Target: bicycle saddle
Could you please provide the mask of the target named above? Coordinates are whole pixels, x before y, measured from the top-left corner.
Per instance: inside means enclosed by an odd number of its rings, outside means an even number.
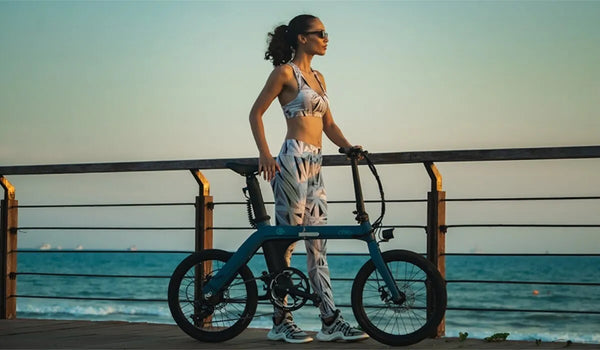
[[[225,164],[226,167],[243,176],[248,176],[255,175],[258,171],[258,165],[256,164],[247,164],[231,162],[229,162]]]

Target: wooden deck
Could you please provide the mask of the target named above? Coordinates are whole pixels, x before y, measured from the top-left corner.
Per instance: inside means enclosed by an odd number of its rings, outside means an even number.
[[[300,345],[268,341],[266,337],[267,329],[248,329],[232,340],[222,343],[201,343],[189,337],[174,325],[101,321],[40,320],[36,319],[17,319],[15,320],[0,320],[0,349],[62,349],[66,348],[91,349],[232,349],[263,349],[275,345],[279,348],[298,349],[321,349],[325,344],[317,341]],[[455,338],[442,338],[438,339],[428,339],[404,349],[559,349],[567,347],[571,349],[600,349],[600,344],[584,344],[560,342],[543,342],[539,345],[533,342],[517,341],[507,341],[496,343],[491,343],[476,339],[459,340]],[[378,349],[390,347],[369,339],[365,341],[352,343],[339,342],[326,344],[327,349]]]

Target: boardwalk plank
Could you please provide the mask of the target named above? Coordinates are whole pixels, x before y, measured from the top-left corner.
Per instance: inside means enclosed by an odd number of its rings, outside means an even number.
[[[248,329],[239,336],[229,341],[221,343],[203,343],[190,338],[174,325],[107,321],[73,321],[18,319],[16,320],[0,320],[0,349],[65,349],[70,348],[103,349],[261,349],[274,346],[287,349],[352,349],[385,349],[390,347],[371,340],[355,343],[323,343],[316,341],[306,344],[293,344],[269,342],[266,338],[267,329]],[[532,342],[518,341],[507,341],[499,343],[489,343],[472,338],[462,342],[455,338],[442,338],[440,339],[427,339],[418,344],[402,349],[559,349],[567,347],[565,342],[542,342],[539,346]],[[599,349],[600,344],[571,344],[568,349]]]

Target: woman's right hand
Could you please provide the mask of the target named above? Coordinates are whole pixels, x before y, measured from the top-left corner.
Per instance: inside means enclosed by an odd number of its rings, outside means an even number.
[[[263,177],[266,181],[271,181],[275,176],[276,172],[280,171],[279,165],[271,155],[263,155],[261,154],[259,158],[258,171],[260,177],[261,173]]]

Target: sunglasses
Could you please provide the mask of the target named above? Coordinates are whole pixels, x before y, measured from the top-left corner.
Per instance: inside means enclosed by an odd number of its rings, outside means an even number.
[[[319,37],[323,39],[326,38],[328,38],[328,34],[327,32],[323,30],[318,30],[320,31],[313,31],[303,33],[308,35],[313,34],[317,34],[318,36]]]

